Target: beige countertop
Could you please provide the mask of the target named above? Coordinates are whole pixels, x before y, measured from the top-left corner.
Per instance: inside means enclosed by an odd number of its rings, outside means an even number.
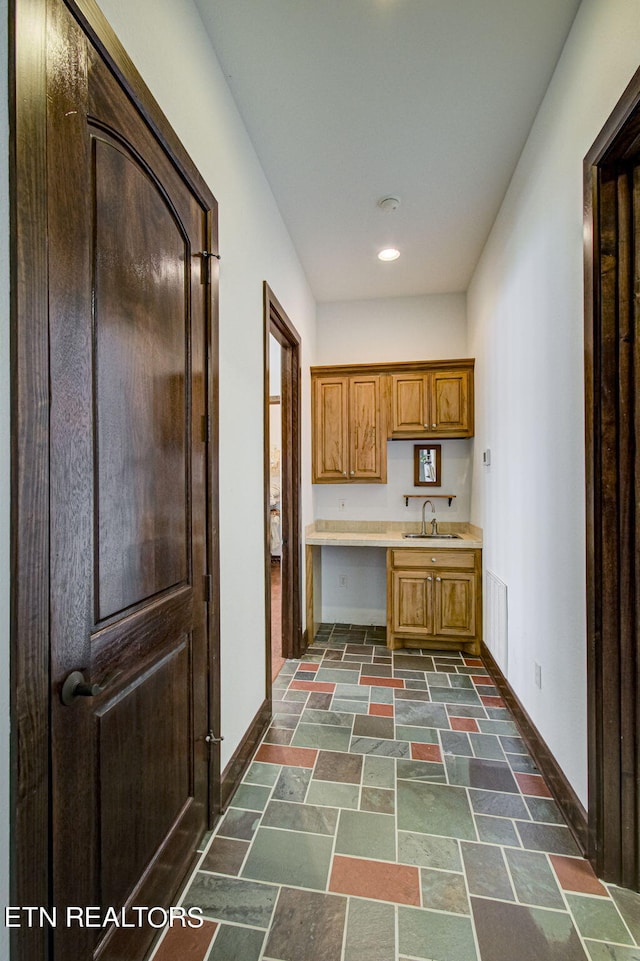
[[[459,538],[446,539],[436,538],[403,538],[403,532],[418,533],[421,524],[408,522],[350,521],[318,520],[305,529],[305,544],[312,546],[388,547],[435,549],[482,549],[482,530],[468,523],[442,523],[437,526],[440,533],[459,533]]]

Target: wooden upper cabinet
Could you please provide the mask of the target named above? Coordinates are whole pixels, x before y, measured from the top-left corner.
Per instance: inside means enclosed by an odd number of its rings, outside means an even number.
[[[382,480],[387,471],[383,467],[383,459],[386,465],[386,438],[381,423],[381,415],[380,376],[374,375],[366,377],[353,377],[349,379],[349,416],[350,478],[360,480]]]
[[[313,381],[313,483],[386,482],[386,437],[381,396],[381,375],[364,375],[366,376],[316,377]]]
[[[431,383],[430,387],[431,395],[431,429],[448,436],[471,436],[473,432],[473,405],[470,390],[470,370],[434,372],[431,375]]]
[[[408,433],[412,435],[423,433],[429,426],[430,393],[429,389],[430,375],[418,373],[391,374],[392,423],[391,428],[392,434]]]
[[[441,370],[433,369],[427,372],[391,373],[391,424],[390,436],[397,438],[405,437],[418,438],[438,436],[443,437],[468,437],[473,435],[473,367],[457,370]]]
[[[474,428],[473,401],[474,360],[451,360],[380,364],[350,365],[312,368],[312,450],[314,483],[386,483],[387,465],[386,439],[459,438],[472,436]]]
[[[348,478],[349,462],[348,431],[348,377],[322,377],[314,380],[313,401],[313,482],[345,482]]]

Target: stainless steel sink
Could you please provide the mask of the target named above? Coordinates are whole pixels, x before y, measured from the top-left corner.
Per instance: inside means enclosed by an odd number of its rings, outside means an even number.
[[[403,533],[403,538],[418,539],[461,539],[461,535],[453,533],[438,533],[434,534],[430,533]]]

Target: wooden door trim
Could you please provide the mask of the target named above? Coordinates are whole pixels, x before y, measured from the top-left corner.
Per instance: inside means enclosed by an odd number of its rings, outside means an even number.
[[[606,612],[602,592],[603,579],[607,575],[602,520],[605,497],[602,466],[602,404],[607,400],[602,385],[604,355],[603,338],[603,316],[608,302],[601,284],[600,184],[603,169],[638,154],[640,139],[640,73],[638,69],[585,159],[584,166],[585,398],[586,442],[587,644],[589,799],[588,855],[598,874],[608,880],[638,889],[640,882],[640,867],[638,855],[640,824],[626,824],[628,844],[613,845],[605,826],[614,813],[606,807],[605,784],[609,798],[617,791],[619,802],[623,789],[623,780],[634,793],[636,810],[640,797],[637,776],[640,714],[635,719],[624,716],[623,703],[634,684],[636,702],[640,684],[637,671],[621,669],[623,654],[622,632],[612,630],[606,622]],[[606,536],[610,556],[625,557],[635,545],[632,524],[623,530],[617,522]],[[619,747],[622,733],[636,751],[636,773],[622,771]],[[618,477],[620,452],[617,432],[614,447],[608,454]],[[617,670],[605,673],[604,665],[619,665]],[[635,844],[635,868],[628,849]],[[640,656],[636,624],[635,657]]]
[[[48,905],[50,876],[49,697],[49,589],[48,292],[46,166],[46,0],[13,0],[10,12],[10,154],[9,158],[11,229],[11,684],[11,903],[17,905]],[[47,929],[35,927],[11,930],[11,953],[19,961],[50,957]]]
[[[9,152],[11,240],[11,633],[11,904],[49,906],[51,899],[51,789],[49,779],[50,722],[49,627],[49,382],[46,125],[47,121],[47,0],[11,0],[9,14],[10,145]],[[217,255],[217,203],[94,0],[63,0],[204,207],[209,209],[210,251]],[[213,583],[209,614],[209,644],[215,661],[210,670],[211,719],[219,728],[220,694],[216,676],[219,642],[218,469],[218,354],[217,271],[214,266],[207,324],[209,358],[207,391],[210,421],[208,475],[209,490],[208,569]],[[50,932],[44,927],[12,929],[11,954],[16,961],[51,958]],[[211,771],[217,762],[216,784],[219,789],[219,757],[213,752]],[[212,796],[210,806],[214,815],[219,806],[219,796]]]
[[[266,690],[269,698],[271,690],[271,641],[270,532],[269,527],[270,479],[269,420],[270,396],[269,367],[269,337],[271,333],[285,348],[289,360],[287,376],[283,380],[281,393],[282,415],[282,469],[290,476],[282,478],[282,488],[289,492],[284,512],[281,509],[281,528],[283,540],[287,540],[288,556],[290,561],[288,597],[283,593],[282,629],[283,641],[283,656],[288,657],[299,657],[302,647],[301,615],[300,510],[301,467],[300,406],[301,401],[300,364],[301,337],[266,281],[263,281],[263,306],[264,420],[264,505],[265,527],[265,601],[266,635]],[[290,638],[288,649],[284,647],[284,637]]]

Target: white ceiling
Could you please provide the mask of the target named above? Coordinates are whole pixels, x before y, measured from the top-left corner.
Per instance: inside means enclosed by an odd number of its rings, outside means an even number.
[[[210,37],[314,292],[319,301],[401,296],[466,290],[581,0],[197,0]],[[393,214],[379,211],[376,200],[388,194],[398,195],[403,203]],[[379,248],[396,245],[403,254],[395,263],[381,264],[375,256]]]

